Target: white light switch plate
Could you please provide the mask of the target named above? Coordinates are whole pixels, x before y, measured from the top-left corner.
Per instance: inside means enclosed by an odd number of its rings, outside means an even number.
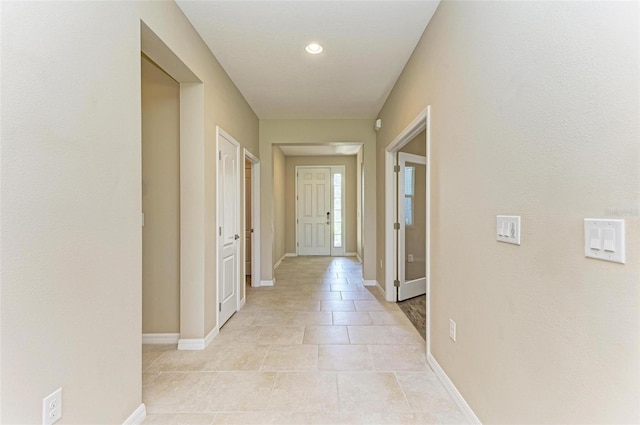
[[[625,263],[625,243],[624,220],[602,219],[590,219],[584,219],[584,251],[586,257],[607,261],[621,263]]]
[[[496,230],[496,241],[520,245],[520,235],[521,233],[520,216],[506,216],[498,215],[496,222],[497,225]]]

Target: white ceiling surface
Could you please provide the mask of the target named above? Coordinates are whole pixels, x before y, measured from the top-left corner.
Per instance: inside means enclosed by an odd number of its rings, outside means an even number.
[[[303,145],[279,145],[279,147],[285,156],[325,156],[348,155],[356,155],[361,148],[361,144],[346,144],[324,145],[312,145],[307,144]]]
[[[176,0],[178,4],[260,119],[279,119],[374,118],[381,108],[437,7],[439,0],[407,1],[403,0],[385,1],[312,1]],[[314,56],[305,52],[304,47],[312,41],[324,45],[324,52]]]

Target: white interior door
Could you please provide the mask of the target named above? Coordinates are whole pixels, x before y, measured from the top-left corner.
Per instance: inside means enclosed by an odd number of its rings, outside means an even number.
[[[218,137],[219,158],[218,175],[218,194],[219,254],[218,269],[219,324],[220,328],[236,311],[238,304],[239,282],[239,247],[240,243],[239,228],[239,198],[240,194],[239,185],[239,145],[231,138],[219,132]]]
[[[398,178],[397,202],[399,227],[398,232],[398,279],[399,283],[398,290],[398,302],[426,293],[426,157],[400,152],[398,156],[398,163],[399,167]]]
[[[298,255],[330,255],[331,249],[330,231],[331,217],[330,195],[331,191],[331,168],[311,167],[307,168],[299,167],[297,171],[297,192],[298,247],[297,251]]]

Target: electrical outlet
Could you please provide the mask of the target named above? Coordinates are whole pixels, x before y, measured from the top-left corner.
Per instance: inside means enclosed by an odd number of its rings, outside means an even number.
[[[456,322],[452,319],[450,319],[449,334],[450,337],[455,343],[456,339]]]
[[[413,254],[408,254],[407,262],[409,263],[413,263],[414,262],[414,258]]]
[[[58,421],[62,416],[62,388],[60,388],[51,394],[43,399],[43,425],[50,425]]]

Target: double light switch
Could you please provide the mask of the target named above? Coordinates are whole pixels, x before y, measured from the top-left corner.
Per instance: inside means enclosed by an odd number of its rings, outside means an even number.
[[[584,226],[585,246],[584,248],[586,257],[621,263],[625,263],[624,220],[592,219],[584,219]]]
[[[506,216],[498,215],[496,224],[497,226],[496,237],[497,241],[515,244],[520,246],[520,216]]]

